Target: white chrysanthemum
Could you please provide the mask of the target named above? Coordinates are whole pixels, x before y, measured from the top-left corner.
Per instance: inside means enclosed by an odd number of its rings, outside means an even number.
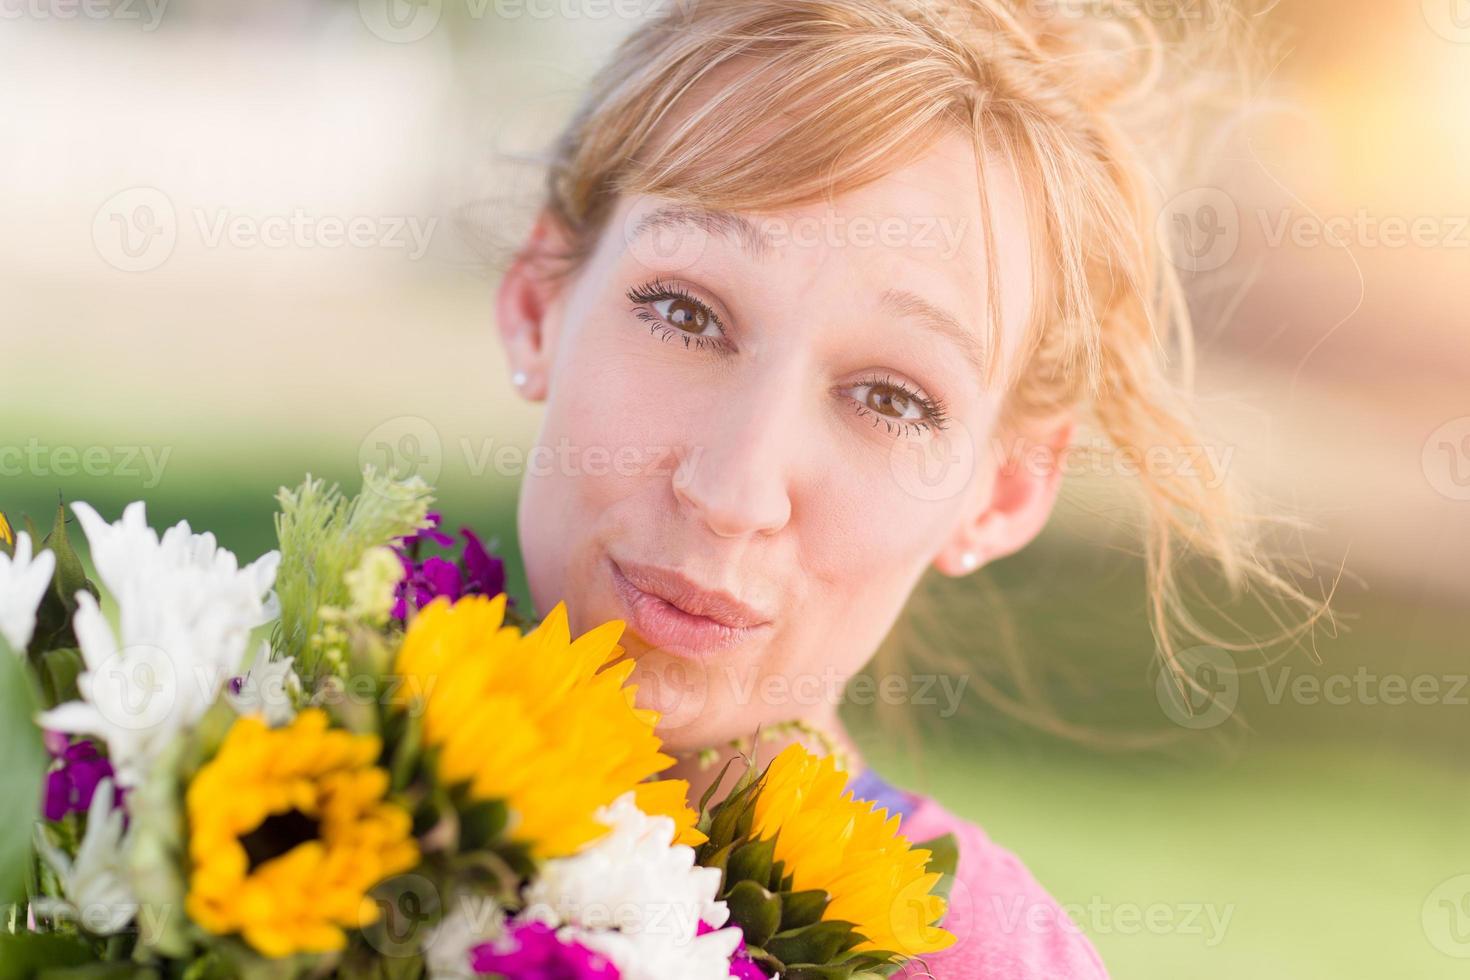
[[[504,932],[504,911],[489,896],[460,893],[454,900],[450,909],[424,940],[424,958],[430,980],[471,980],[477,976],[470,964],[470,953],[475,947],[499,938]]]
[[[23,654],[31,640],[35,625],[37,609],[54,572],[56,555],[47,549],[35,555],[29,534],[21,531],[16,538],[13,557],[0,552],[0,634],[14,652]]]
[[[722,881],[719,869],[696,867],[693,848],[673,844],[676,828],[671,817],[646,815],[636,806],[631,792],[597,812],[597,819],[612,830],[575,856],[547,861],[526,892],[527,907],[521,918],[558,927],[558,937],[581,944],[610,958],[625,980],[662,980],[674,976],[691,980],[728,980],[731,957],[741,938],[738,928],[722,929],[728,919],[728,907],[715,897]],[[698,936],[701,920],[717,930]]]
[[[86,667],[77,679],[82,700],[62,704],[41,716],[41,725],[57,731],[98,736],[105,741],[120,784],[137,786],[165,746],[182,730],[199,719],[228,680],[239,672],[251,630],[277,614],[271,589],[280,554],[271,552],[241,569],[233,553],[218,547],[213,534],[193,534],[186,521],[166,531],[161,538],[147,525],[143,503],[129,504],[119,522],[108,524],[86,503],[72,505],[87,536],[99,580],[115,597],[119,610],[119,635],[115,635],[92,595],[80,592],[73,624]]]
[[[34,902],[37,914],[72,919],[95,935],[109,935],[123,930],[137,913],[139,903],[130,883],[126,863],[125,812],[114,806],[114,792],[111,780],[103,780],[97,785],[89,808],[85,833],[74,858],[70,859],[50,842],[39,826],[36,831],[37,851],[59,876],[65,900],[39,898]]]

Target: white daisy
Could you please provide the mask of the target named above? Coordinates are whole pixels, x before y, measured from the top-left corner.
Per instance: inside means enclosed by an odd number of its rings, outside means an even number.
[[[611,831],[575,856],[547,861],[536,879],[526,890],[524,919],[555,926],[562,941],[575,941],[610,958],[625,980],[662,980],[671,976],[696,980],[728,980],[731,957],[742,937],[738,928],[723,929],[729,914],[726,905],[715,897],[722,881],[719,869],[696,867],[693,848],[673,844],[676,828],[671,817],[644,815],[628,792],[596,815]],[[718,931],[698,936],[701,920]]]
[[[34,631],[37,609],[54,572],[56,555],[48,549],[33,555],[33,546],[28,532],[20,532],[16,538],[14,556],[0,553],[0,634],[13,651],[23,655]]]
[[[228,680],[239,673],[251,630],[276,616],[272,586],[280,555],[273,551],[241,569],[234,554],[217,546],[213,534],[193,534],[185,521],[158,536],[147,524],[142,502],[129,504],[119,522],[108,524],[86,503],[72,505],[87,536],[99,580],[113,594],[119,609],[119,633],[115,635],[92,595],[81,591],[73,623],[86,668],[77,679],[82,699],[57,706],[40,717],[42,726],[57,731],[98,736],[105,741],[120,784],[135,787],[171,739],[202,716]]]
[[[89,808],[85,833],[74,858],[70,859],[50,841],[39,826],[36,831],[37,851],[54,870],[60,879],[65,900],[38,898],[34,903],[37,914],[71,919],[95,935],[109,935],[121,931],[135,916],[139,904],[131,886],[127,867],[124,810],[114,807],[114,792],[111,780],[103,780],[97,786]]]

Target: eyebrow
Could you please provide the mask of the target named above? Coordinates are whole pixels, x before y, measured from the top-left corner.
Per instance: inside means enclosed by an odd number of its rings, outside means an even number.
[[[966,358],[978,373],[984,375],[986,368],[985,348],[981,341],[950,312],[929,302],[917,294],[905,289],[891,288],[885,291],[880,301],[881,305],[897,316],[912,318],[958,346]]]
[[[770,239],[753,221],[733,212],[676,204],[659,207],[640,219],[633,229],[628,241],[635,240],[657,229],[691,225],[713,235],[717,235],[735,240],[751,258],[758,261],[766,258],[772,247]]]
[[[710,234],[735,240],[751,258],[758,261],[768,257],[773,247],[770,237],[748,218],[734,212],[677,204],[659,206],[640,219],[627,240],[633,241],[657,229],[691,225]],[[882,295],[879,303],[895,316],[912,318],[957,346],[977,373],[984,375],[986,362],[984,345],[955,315],[909,290],[889,287]]]

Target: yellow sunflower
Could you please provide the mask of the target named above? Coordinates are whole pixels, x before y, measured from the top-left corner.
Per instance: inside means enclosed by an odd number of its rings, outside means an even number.
[[[647,790],[643,781],[673,764],[654,732],[658,712],[634,707],[635,687],[624,685],[634,665],[631,660],[613,663],[623,652],[617,641],[625,624],[613,619],[572,640],[564,604],[558,604],[536,629],[524,635],[504,623],[505,594],[491,598],[470,596],[453,603],[441,598],[422,609],[409,625],[395,665],[402,681],[398,701],[423,712],[424,743],[438,749],[437,776],[446,786],[466,785],[473,800],[505,802],[511,814],[509,835],[540,858],[570,855],[607,831],[593,814],[628,791],[639,791],[640,801],[674,816],[685,840],[699,840],[682,798],[688,787]]]
[[[706,835],[697,829],[698,814],[688,805],[689,784],[686,780],[661,779],[641,783],[634,788],[636,806],[646,814],[668,816],[674,820],[676,828],[674,843],[697,847],[708,839]]]
[[[910,957],[936,952],[955,943],[954,935],[936,926],[946,911],[945,899],[931,893],[942,875],[925,871],[931,852],[914,848],[898,832],[900,817],[875,808],[873,803],[855,800],[846,790],[846,775],[838,770],[831,756],[817,757],[798,745],[789,746],[771,762],[756,800],[751,835],[761,839],[776,838],[774,856],[793,877],[793,891],[823,890],[830,898],[822,919],[848,921],[864,938],[854,952],[884,950]]]
[[[374,764],[381,750],[378,738],[328,728],[328,718],[320,709],[306,709],[288,726],[271,729],[259,717],[245,716],[234,721],[217,755],[193,778],[186,793],[191,869],[186,908],[191,919],[211,934],[240,934],[248,944],[268,958],[336,950],[346,945],[345,928],[357,928],[375,921],[378,909],[365,893],[382,879],[413,867],[419,859],[408,812],[384,799],[389,775]]]

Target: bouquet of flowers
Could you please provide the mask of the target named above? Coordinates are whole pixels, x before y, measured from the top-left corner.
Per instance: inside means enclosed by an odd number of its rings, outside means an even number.
[[[572,638],[563,604],[536,623],[519,614],[504,589],[503,566],[471,531],[445,533],[424,483],[368,473],[355,498],[313,479],[278,495],[277,550],[243,566],[211,536],[182,523],[158,535],[136,502],[113,524],[82,502],[69,507],[89,545],[95,583],[72,546],[65,507],[43,539],[33,525],[16,533],[0,514],[0,689],[7,760],[4,799],[25,832],[0,841],[0,974],[51,977],[503,977],[512,980],[880,977],[953,941],[938,925],[955,856],[951,840],[913,847],[897,833],[898,819],[852,798],[833,760],[789,747],[762,769],[752,758],[723,799],[689,806],[687,782],[660,777],[675,761],[661,750],[655,713],[637,708],[616,620]]]

